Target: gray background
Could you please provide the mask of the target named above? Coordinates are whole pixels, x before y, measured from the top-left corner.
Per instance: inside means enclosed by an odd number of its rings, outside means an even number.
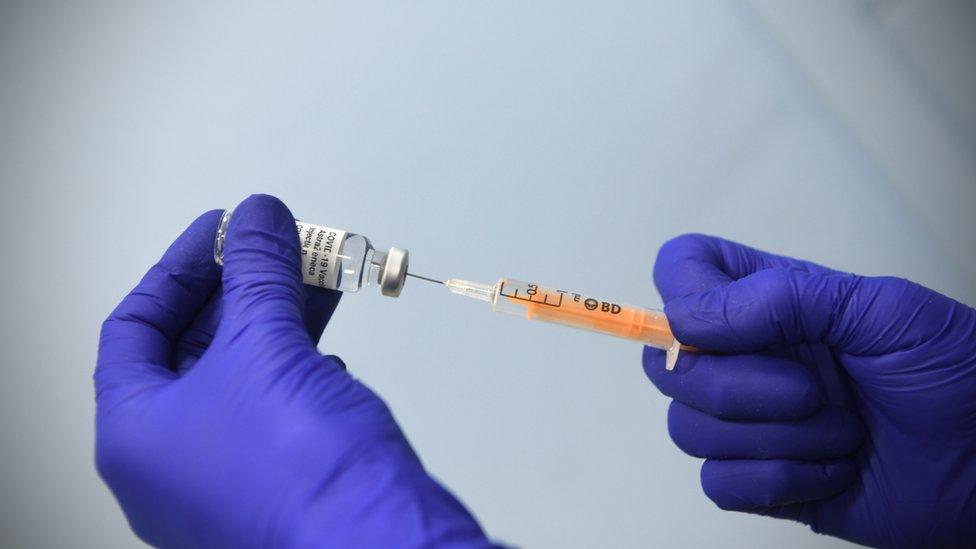
[[[529,278],[653,307],[661,303],[649,277],[656,250],[666,239],[686,231],[708,232],[856,272],[907,276],[971,304],[976,302],[973,208],[976,204],[976,32],[972,2],[775,1],[737,3],[645,2],[425,2],[421,3],[7,2],[0,5],[0,181],[2,185],[3,295],[0,473],[0,541],[4,546],[73,547],[138,546],[115,502],[93,471],[93,369],[100,321],[190,220],[208,208],[232,206],[252,191],[277,194],[303,219],[364,233],[380,246],[408,247],[417,273],[489,281],[498,276]],[[839,544],[795,524],[718,511],[700,492],[697,460],[684,456],[667,440],[665,399],[644,380],[637,344],[489,315],[483,307],[413,280],[397,301],[369,292],[345,297],[320,348],[343,356],[349,367],[387,399],[427,466],[462,498],[492,536],[531,547],[748,546],[821,546]]]

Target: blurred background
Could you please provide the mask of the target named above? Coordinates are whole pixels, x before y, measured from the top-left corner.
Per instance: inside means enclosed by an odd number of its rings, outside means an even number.
[[[95,473],[93,461],[94,400],[91,380],[100,322],[189,222],[206,209],[233,206],[253,191],[278,195],[302,219],[367,234],[378,247],[407,247],[417,273],[488,281],[501,275],[532,279],[648,306],[662,305],[650,277],[656,250],[665,240],[687,231],[707,232],[858,273],[905,276],[972,305],[976,302],[976,7],[969,1],[629,2],[61,2],[0,1],[0,236],[3,246],[0,412],[0,544],[6,547],[139,547],[115,501]],[[697,461],[671,445],[664,425],[668,401],[646,381],[634,343],[489,315],[484,308],[413,279],[398,300],[370,291],[345,296],[321,344],[388,401],[426,465],[466,503],[492,537],[528,547],[614,547],[679,546],[808,547],[842,545],[796,524],[719,511],[700,491]]]

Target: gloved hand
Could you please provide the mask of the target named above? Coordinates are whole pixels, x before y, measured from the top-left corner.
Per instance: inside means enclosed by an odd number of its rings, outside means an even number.
[[[682,343],[715,352],[711,354],[683,353],[673,373],[665,370],[663,352],[645,348],[644,369],[654,384],[673,400],[667,420],[671,437],[683,451],[706,460],[700,473],[704,491],[720,508],[799,520],[819,532],[864,544],[887,546],[976,545],[976,310],[909,281],[888,277],[864,277],[834,271],[808,262],[772,255],[721,239],[688,234],[668,242],[659,253],[654,273],[673,332]]]
[[[279,200],[255,195],[238,206],[229,227],[222,274],[211,255],[220,211],[208,212],[193,223],[103,324],[95,380],[97,395],[97,469],[114,493],[138,537],[153,545],[185,547],[312,546],[345,547],[387,547],[443,545],[478,547],[489,545],[475,520],[456,499],[427,474],[383,401],[348,373],[338,357],[321,355],[314,346],[338,301],[339,293],[303,286],[300,275],[299,244],[292,214]]]

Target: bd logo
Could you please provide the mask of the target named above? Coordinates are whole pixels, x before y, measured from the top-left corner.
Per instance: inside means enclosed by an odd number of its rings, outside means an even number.
[[[603,312],[606,312],[612,314],[618,314],[621,310],[620,305],[607,302],[602,302],[592,298],[589,298],[584,301],[584,305],[586,309],[592,311],[598,308]]]

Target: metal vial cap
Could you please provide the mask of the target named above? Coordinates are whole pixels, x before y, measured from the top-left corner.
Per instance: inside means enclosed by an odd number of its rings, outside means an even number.
[[[392,247],[387,254],[382,266],[382,269],[379,275],[379,284],[382,295],[392,297],[397,297],[400,293],[404,284],[408,267],[408,251],[400,248]]]

